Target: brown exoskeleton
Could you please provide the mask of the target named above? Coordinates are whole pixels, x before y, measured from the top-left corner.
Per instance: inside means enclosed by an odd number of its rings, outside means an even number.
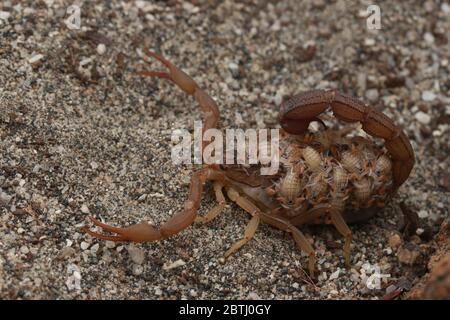
[[[279,174],[272,176],[258,176],[257,166],[248,168],[226,165],[206,165],[192,175],[189,193],[184,210],[176,214],[158,228],[144,221],[124,228],[114,227],[91,218],[95,225],[116,235],[106,235],[84,228],[90,235],[104,240],[142,242],[162,240],[178,233],[197,221],[207,222],[218,216],[225,206],[224,189],[229,198],[252,216],[246,228],[243,238],[235,243],[225,253],[226,258],[252,239],[261,221],[290,233],[298,247],[309,255],[309,272],[313,274],[315,267],[315,251],[298,227],[304,224],[332,224],[345,237],[344,252],[346,264],[350,262],[350,245],[353,234],[346,223],[367,219],[372,216],[376,208],[383,205],[409,176],[414,164],[414,153],[407,136],[385,115],[356,99],[333,90],[312,90],[295,96],[282,103],[279,119],[284,134],[280,143],[280,153],[285,160]],[[204,130],[217,127],[219,112],[216,102],[185,73],[161,56],[146,49],[147,55],[158,60],[167,67],[168,72],[142,71],[139,75],[169,79],[198,102],[204,115]],[[317,120],[323,123],[317,116],[330,108],[336,118],[348,122],[360,122],[364,131],[374,137],[383,139],[387,152],[367,138],[360,144],[329,129],[318,133],[308,131],[309,123]],[[218,204],[203,217],[197,217],[204,185],[208,181],[213,181],[215,194]],[[319,148],[314,141],[319,142]]]

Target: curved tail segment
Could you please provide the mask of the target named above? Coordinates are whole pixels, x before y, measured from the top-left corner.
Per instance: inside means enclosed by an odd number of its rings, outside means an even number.
[[[346,122],[360,122],[364,131],[374,137],[385,139],[385,146],[389,153],[393,163],[393,177],[395,189],[398,189],[408,177],[415,163],[413,150],[409,140],[404,132],[394,124],[392,120],[379,111],[372,108],[358,99],[340,93],[335,90],[312,90],[307,92],[301,93],[282,103],[280,113],[280,122],[284,130],[292,134],[300,134],[306,131],[310,122],[316,118],[330,107],[335,117]]]

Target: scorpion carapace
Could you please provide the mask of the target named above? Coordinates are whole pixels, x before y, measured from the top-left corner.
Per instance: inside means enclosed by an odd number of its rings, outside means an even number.
[[[306,223],[331,224],[345,237],[344,254],[346,264],[350,265],[350,249],[352,234],[346,223],[366,219],[384,205],[407,178],[414,164],[414,153],[405,133],[382,113],[353,98],[333,90],[313,90],[295,96],[282,103],[279,120],[282,128],[280,143],[281,167],[277,174],[272,176],[262,176],[258,174],[258,166],[244,167],[237,165],[206,165],[192,175],[189,192],[184,210],[176,214],[158,228],[144,221],[125,228],[112,227],[91,217],[93,224],[114,235],[107,235],[93,231],[85,227],[83,230],[93,236],[103,240],[140,242],[161,240],[176,234],[195,222],[203,223],[211,221],[222,212],[226,205],[225,190],[228,198],[252,216],[242,237],[225,252],[225,258],[234,253],[254,236],[260,221],[290,233],[298,247],[309,255],[308,269],[312,275],[315,268],[315,253],[310,243],[298,227]],[[140,71],[139,75],[169,79],[186,93],[193,96],[200,106],[204,116],[203,130],[216,127],[220,115],[216,102],[185,73],[161,56],[146,49],[145,54],[158,60],[167,67],[168,72]],[[324,124],[319,115],[330,108],[335,117],[346,122],[359,122],[368,137],[349,135],[349,128],[335,130],[327,128],[315,132],[308,130],[310,122],[317,121]],[[197,216],[204,184],[212,180],[217,204],[204,216]],[[377,145],[370,136],[384,139],[385,148]]]

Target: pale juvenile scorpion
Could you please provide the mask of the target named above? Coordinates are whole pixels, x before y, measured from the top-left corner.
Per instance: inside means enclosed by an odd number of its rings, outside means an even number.
[[[259,165],[244,168],[238,165],[205,165],[193,174],[190,183],[189,195],[183,210],[158,227],[144,221],[124,228],[114,227],[91,218],[93,224],[114,235],[106,235],[84,227],[84,232],[103,240],[142,242],[165,239],[185,229],[196,221],[200,223],[209,222],[223,211],[226,201],[224,194],[251,216],[242,238],[233,244],[225,253],[225,258],[234,253],[251,239],[262,222],[290,233],[299,249],[309,256],[308,271],[314,274],[316,257],[313,247],[298,227],[307,224],[332,224],[345,239],[343,250],[346,264],[350,265],[350,247],[353,235],[347,224],[371,218],[395,193],[408,177],[414,165],[414,153],[406,134],[385,115],[357,99],[333,90],[313,90],[298,94],[283,102],[280,107],[279,120],[282,130],[280,145],[281,165],[278,174],[270,176],[259,175]],[[216,128],[219,118],[219,110],[215,101],[188,75],[160,55],[146,49],[145,53],[161,62],[169,72],[141,71],[139,75],[168,79],[197,101],[204,116],[204,130]],[[310,123],[316,121],[325,124],[318,116],[330,108],[336,118],[347,123],[359,122],[368,137],[350,136],[346,127],[340,131],[325,127],[317,132],[309,130]],[[208,180],[213,182],[217,205],[202,217],[197,216],[202,196],[203,186]],[[384,147],[376,144],[374,138],[384,139]]]

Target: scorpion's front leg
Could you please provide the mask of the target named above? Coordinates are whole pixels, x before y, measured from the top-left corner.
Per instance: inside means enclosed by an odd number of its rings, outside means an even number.
[[[231,248],[226,251],[224,255],[226,259],[228,257],[237,251],[245,244],[252,239],[257,229],[260,222],[261,212],[259,208],[248,199],[240,195],[237,191],[232,188],[228,188],[227,193],[230,199],[247,212],[252,215],[252,217],[246,228],[244,233],[244,237],[233,244]]]
[[[237,191],[232,188],[228,188],[227,194],[229,198],[247,212],[251,214],[252,217],[245,230],[243,239],[240,240],[234,243],[231,248],[226,251],[225,256],[226,258],[238,250],[251,239],[254,235],[261,220],[284,231],[289,232],[292,236],[299,249],[306,253],[309,258],[308,269],[311,276],[314,276],[315,265],[316,259],[314,250],[302,232],[289,222],[289,221],[277,218],[264,212],[249,199],[240,195]]]
[[[107,235],[95,232],[85,227],[82,229],[87,233],[99,239],[114,241],[123,241],[144,242],[160,240],[171,236],[183,230],[193,223],[196,217],[198,208],[199,208],[203,189],[203,184],[208,180],[224,180],[223,174],[210,168],[205,168],[195,173],[191,179],[189,194],[188,199],[185,204],[185,209],[175,215],[162,225],[159,229],[155,227],[147,222],[143,222],[123,228],[114,227],[103,223],[91,217],[91,219],[95,225],[108,232],[114,233],[117,235]]]
[[[212,208],[204,217],[200,216],[197,216],[195,220],[196,223],[202,223],[204,224],[209,222],[216,218],[216,217],[222,213],[226,206],[225,196],[223,194],[222,190],[224,186],[221,182],[215,181],[213,185],[216,199],[217,205]]]

